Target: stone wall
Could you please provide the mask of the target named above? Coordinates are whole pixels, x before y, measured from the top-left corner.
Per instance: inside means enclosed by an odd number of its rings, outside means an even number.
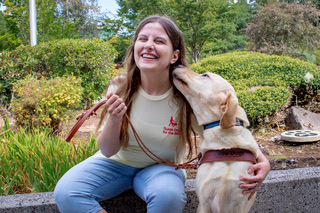
[[[271,171],[259,189],[257,197],[250,213],[286,213],[290,212],[316,213],[320,212],[320,167],[312,167],[308,168],[300,168],[296,169]],[[28,213],[54,213],[59,212],[54,200],[52,191],[46,193],[24,194],[20,195],[0,196],[0,213],[15,213],[19,212]],[[135,195],[133,191],[127,191],[119,196],[110,200],[101,203],[109,212],[113,213],[117,212],[122,213],[146,212],[145,203],[139,197]],[[187,204],[184,213],[194,213],[198,204],[197,198],[195,192],[195,179],[189,179],[186,183],[186,190],[188,197]]]

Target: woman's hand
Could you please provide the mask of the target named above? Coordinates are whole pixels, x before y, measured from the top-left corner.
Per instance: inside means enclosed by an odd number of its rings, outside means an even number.
[[[113,94],[114,93],[111,93],[107,95],[107,102],[105,103],[105,107],[106,107],[110,118],[113,122],[117,123],[122,121],[122,118],[125,113],[127,109],[126,105],[125,104],[122,99],[118,96]]]
[[[107,157],[109,157],[117,153],[121,147],[120,138],[120,134],[122,119],[127,109],[127,108],[122,99],[112,93],[111,93],[107,95],[108,100],[106,101],[105,106],[108,112],[105,124],[101,132],[98,136],[97,139],[97,143],[99,148],[103,155]]]
[[[258,157],[259,156],[257,159],[258,163],[253,165],[249,167],[248,172],[250,174],[255,174],[252,176],[248,176],[242,177],[241,176],[240,181],[244,181],[245,183],[240,184],[239,188],[244,189],[242,194],[247,194],[251,193],[248,199],[249,201],[251,198],[258,189],[261,184],[266,177],[270,170],[270,164],[268,160],[259,149],[258,153]]]

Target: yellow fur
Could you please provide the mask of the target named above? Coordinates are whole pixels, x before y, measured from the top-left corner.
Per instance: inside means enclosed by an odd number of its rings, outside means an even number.
[[[258,146],[249,130],[241,126],[235,126],[235,122],[236,118],[243,121],[245,126],[250,125],[245,112],[239,105],[235,91],[231,85],[224,79],[220,76],[212,73],[207,73],[204,75],[200,75],[187,68],[178,68],[174,70],[174,84],[182,93],[186,98],[193,109],[199,125],[203,125],[215,121],[220,121],[220,126],[208,129],[203,132],[203,139],[200,145],[200,150],[202,154],[208,150],[217,149],[240,148],[250,150],[257,159],[257,154]],[[239,187],[241,176],[249,176],[247,170],[252,163],[245,161],[227,161],[225,162],[218,162],[204,163],[198,168],[196,180],[196,190],[199,201],[199,205],[197,211],[199,213],[244,213],[249,211],[255,200],[255,195],[248,201],[249,194],[244,195]]]

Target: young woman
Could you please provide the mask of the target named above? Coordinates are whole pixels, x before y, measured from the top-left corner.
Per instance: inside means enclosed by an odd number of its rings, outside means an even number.
[[[188,143],[190,156],[194,129],[201,134],[192,113],[190,106],[183,96],[173,85],[171,73],[176,66],[181,65],[187,66],[185,55],[185,49],[181,33],[174,23],[168,18],[156,16],[150,16],[143,20],[137,28],[132,46],[128,50],[125,62],[127,73],[115,78],[109,87],[107,93],[108,100],[105,105],[100,125],[100,133],[97,138],[97,142],[100,149],[98,153],[77,165],[68,171],[57,184],[55,191],[56,202],[61,212],[106,212],[99,204],[99,202],[113,197],[129,189],[133,189],[147,204],[148,212],[155,213],[159,212],[174,213],[182,212],[186,202],[186,195],[184,190],[185,176],[183,169],[176,170],[172,167],[157,164],[141,150],[124,116],[125,112],[129,115],[130,119],[142,140],[151,151],[161,158],[174,163],[181,163]],[[249,168],[249,173],[255,172],[255,176],[242,178],[246,183],[239,186],[244,189],[243,193],[251,193],[255,192],[270,170],[270,166],[268,161],[261,152],[257,163]]]

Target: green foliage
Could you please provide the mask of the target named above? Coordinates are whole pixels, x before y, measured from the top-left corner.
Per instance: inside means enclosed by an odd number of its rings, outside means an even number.
[[[14,84],[15,98],[12,102],[13,113],[18,125],[23,127],[42,128],[48,128],[53,130],[53,132],[59,132],[60,123],[63,121],[67,121],[70,110],[78,105],[81,95],[82,89],[80,85],[81,81],[74,76],[64,77],[58,77],[47,80],[44,77],[38,80],[34,77],[28,75],[26,78],[18,81]]]
[[[42,0],[40,1],[35,1],[36,5],[37,25],[37,37],[38,43],[52,41],[56,39],[71,38],[91,38],[98,37],[99,33],[98,26],[99,20],[102,16],[97,7],[97,0],[84,1],[74,0]],[[30,25],[29,0],[21,0],[17,1],[7,0],[2,2],[6,8],[4,13],[0,13],[0,51],[7,50],[11,50],[22,44],[28,44],[30,41]],[[5,28],[2,28],[2,19],[5,23]],[[5,29],[6,33],[4,35],[1,29]]]
[[[56,13],[55,12],[56,16],[60,18],[62,22],[60,26],[62,29],[68,27],[64,24],[72,25],[80,38],[93,38],[98,37],[99,20],[103,15],[99,13],[98,2],[97,0],[67,0],[69,1],[63,0],[45,0],[51,2],[56,2],[57,6],[55,9]],[[73,37],[63,37],[66,38],[75,38]],[[73,33],[73,30],[68,32]],[[39,2],[43,2],[43,0]]]
[[[122,63],[124,59],[128,48],[132,43],[132,39],[125,36],[116,36],[112,38],[107,42],[109,43],[115,48],[118,54],[116,58],[115,59],[115,63],[121,64]]]
[[[0,11],[0,51],[7,49],[8,50],[12,50],[21,44],[21,39],[18,38],[12,33],[7,29],[6,22],[4,15],[2,11]]]
[[[183,32],[185,42],[187,46],[187,50],[191,55],[193,59],[193,62],[198,62],[203,54],[204,56],[225,52],[231,49],[242,47],[246,44],[246,39],[243,33],[239,33],[245,24],[243,23],[248,20],[250,16],[248,7],[239,3],[235,3],[230,1],[218,0],[214,1],[208,0],[195,1],[191,0],[188,1],[180,0],[178,1],[172,1],[172,17],[174,17],[178,26]]]
[[[134,1],[118,0],[119,7],[120,7],[118,15],[121,19],[124,27],[127,29],[126,32],[133,32],[138,23],[144,18],[150,15],[163,15],[171,18],[175,22],[182,32],[186,46],[187,52],[193,62],[198,62],[201,54],[208,54],[225,52],[231,49],[243,47],[246,43],[246,39],[243,32],[241,31],[250,17],[250,7],[245,3],[220,0],[213,1],[211,0],[200,0],[196,1],[192,0],[169,0],[165,1],[159,0],[140,0]],[[105,20],[109,23],[111,21]]]
[[[316,51],[315,53],[316,59],[315,63],[319,66],[320,66],[320,46],[319,46]]]
[[[0,93],[2,101],[8,100],[11,96],[10,93],[12,90],[12,84],[18,80],[23,78],[29,74],[38,77],[42,76],[49,78],[58,76],[71,75],[81,78],[81,86],[83,87],[82,100],[86,107],[91,105],[93,100],[97,99],[104,91],[111,77],[110,72],[114,66],[113,64],[116,52],[112,45],[97,39],[64,39],[56,41],[43,43],[32,47],[28,45],[23,45],[10,52],[3,53],[0,57]]]
[[[305,98],[310,94],[306,93],[311,90],[316,91],[315,94],[320,91],[320,70],[313,64],[301,60],[288,57],[284,57],[251,52],[233,52],[209,57],[200,61],[200,62],[191,66],[191,69],[199,73],[212,72],[220,75],[230,82],[236,90],[240,105],[245,109],[252,124],[263,121],[266,116],[271,115],[280,110],[285,104],[289,102],[292,94],[290,90],[296,90],[300,88],[307,88],[301,96]]]
[[[258,120],[267,116],[267,115],[271,115],[281,109],[284,104],[286,104],[291,95],[286,87],[272,87],[266,86],[264,87],[258,88],[254,91],[249,91],[240,90],[237,94],[241,106],[243,107],[250,118],[253,119],[253,123]]]
[[[232,4],[225,1],[221,1],[218,12],[217,20],[215,20],[216,29],[214,31],[215,35],[214,39],[208,41],[204,46],[201,53],[201,58],[205,58],[209,56],[228,52],[228,51],[237,49],[241,49],[245,47],[247,40],[247,38],[244,33],[247,23],[253,15],[251,12],[251,7],[245,3],[241,3],[241,1]]]
[[[98,150],[94,137],[91,137],[89,142],[82,141],[78,143],[68,143],[57,137],[51,135],[49,131],[37,131],[31,132],[22,128],[18,129],[16,133],[11,129],[6,119],[5,126],[0,128],[0,163],[1,167],[0,174],[0,195],[7,195],[19,193],[32,193],[53,191],[56,184],[63,174],[69,170],[70,168],[91,156]]]
[[[252,23],[250,23],[247,29],[247,34],[249,38],[249,50],[270,54],[283,55],[299,58],[306,59],[305,52],[312,54],[320,43],[320,27],[319,22],[320,10],[307,4],[305,5],[296,3],[274,2],[261,7],[261,9],[257,10],[257,14]]]
[[[66,19],[65,17],[57,15],[56,11],[58,7],[57,2],[50,0],[42,0],[40,1],[36,1],[37,13],[37,43],[52,41],[56,39],[71,38],[78,38],[80,32],[77,28],[78,22],[76,21],[74,22]]]

